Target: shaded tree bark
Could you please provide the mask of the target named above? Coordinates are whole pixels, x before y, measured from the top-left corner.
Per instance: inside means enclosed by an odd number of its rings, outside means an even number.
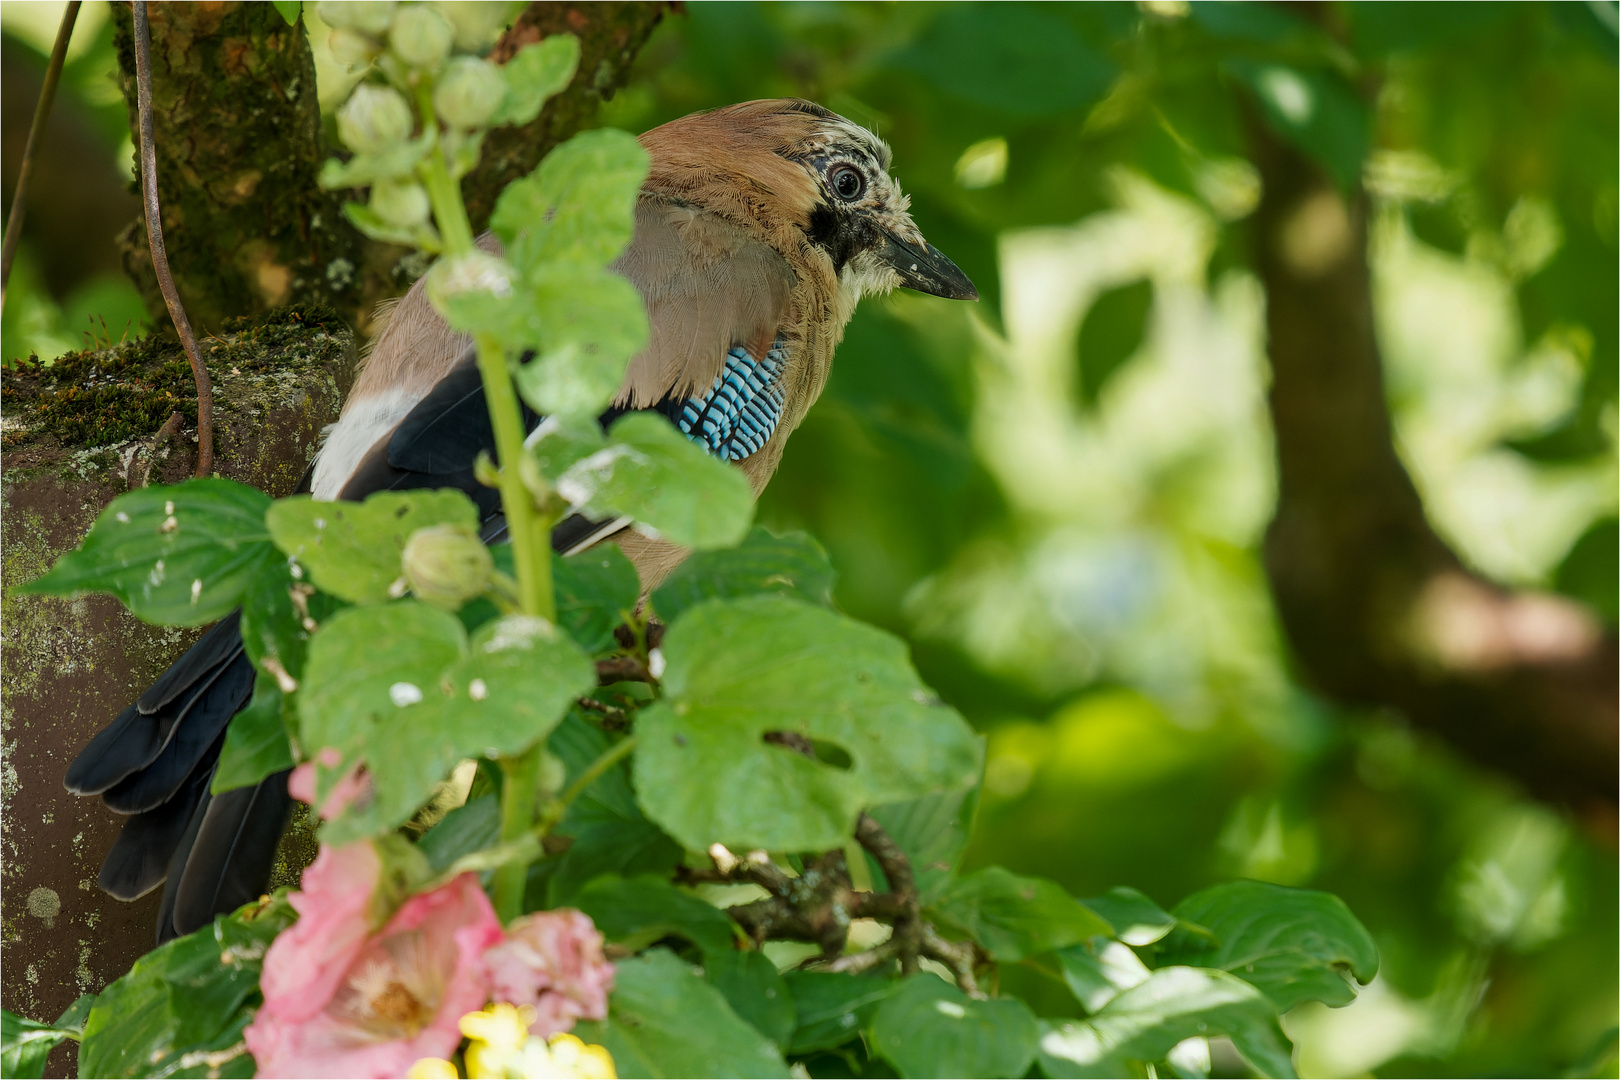
[[[1265,285],[1272,380],[1270,404],[1277,440],[1280,500],[1266,539],[1266,567],[1284,627],[1306,676],[1329,695],[1351,704],[1393,707],[1472,758],[1515,777],[1542,798],[1588,811],[1612,826],[1616,801],[1618,645],[1588,610],[1559,596],[1501,588],[1469,571],[1430,527],[1419,495],[1395,453],[1374,327],[1366,246],[1368,205],[1360,191],[1347,202],[1316,163],[1256,122],[1252,142],[1265,193],[1252,222],[1256,262]]]
[[[200,328],[215,329],[230,316],[250,316],[283,305],[326,304],[357,326],[365,326],[377,301],[404,291],[421,268],[403,247],[371,241],[352,229],[340,210],[350,193],[322,191],[316,182],[320,166],[333,149],[323,142],[313,59],[302,22],[289,28],[271,4],[234,2],[150,4],[160,197],[171,262],[188,313]],[[601,4],[531,3],[495,48],[492,58],[503,62],[523,46],[551,33],[572,32],[582,40],[580,72],[530,126],[490,133],[479,168],[462,182],[475,227],[482,230],[501,188],[532,169],[549,150],[588,124],[598,107],[622,83],[631,61],[670,5],[660,2],[614,2]],[[164,310],[145,246],[144,221],[137,220],[123,235],[125,262],[160,325]],[[121,78],[134,129],[135,90],[129,7],[116,7]]]
[[[217,330],[227,317],[256,315],[282,305],[320,303],[349,313],[360,299],[359,236],[340,214],[341,198],[320,189],[315,180],[324,157],[314,63],[301,22],[290,27],[269,3],[150,3],[155,133],[164,233],[174,275],[189,316],[200,331]],[[126,266],[142,292],[158,326],[167,322],[150,261],[144,220],[136,220],[120,239]],[[131,9],[122,3],[115,8],[120,75],[133,131],[137,130]]]

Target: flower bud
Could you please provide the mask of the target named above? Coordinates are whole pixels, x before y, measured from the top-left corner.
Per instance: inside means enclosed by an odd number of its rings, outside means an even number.
[[[410,108],[404,97],[392,88],[365,83],[356,87],[348,100],[339,111],[337,119],[340,138],[352,150],[358,153],[376,153],[408,138],[412,132],[413,120]]]
[[[459,0],[459,2],[442,5],[441,9],[454,28],[456,47],[463,51],[481,55],[487,52],[509,24],[512,5],[496,0]]]
[[[444,258],[435,263],[427,276],[426,289],[430,302],[437,305],[448,299],[475,292],[486,292],[502,298],[512,293],[512,270],[504,260],[479,250],[475,250],[458,256]]]
[[[431,70],[437,68],[449,54],[454,36],[453,27],[440,12],[430,7],[418,5],[405,8],[394,21],[389,34],[389,45],[395,55],[412,67]]]
[[[459,57],[450,64],[440,81],[434,95],[434,106],[439,116],[451,127],[466,129],[482,126],[494,115],[504,99],[506,91],[505,81],[495,66],[476,57]]]
[[[370,206],[384,221],[401,228],[409,228],[427,222],[430,211],[430,200],[427,191],[421,184],[406,180],[379,180],[371,187]]]
[[[394,15],[395,0],[322,0],[317,6],[317,14],[329,27],[353,29],[373,37],[381,37],[387,32]]]
[[[381,50],[380,44],[373,39],[359,32],[346,28],[333,30],[328,39],[328,48],[334,60],[351,70],[370,64]]]
[[[489,586],[494,566],[489,550],[470,529],[449,524],[440,524],[419,529],[412,533],[403,552],[402,559],[405,575],[418,600],[452,611],[484,593]]]

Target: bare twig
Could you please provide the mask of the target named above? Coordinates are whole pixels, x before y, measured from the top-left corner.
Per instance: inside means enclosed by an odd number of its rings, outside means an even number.
[[[35,153],[45,125],[64,63],[67,49],[81,4],[80,0],[73,0],[66,5],[49,61],[24,150],[7,222],[3,245],[0,249],[0,309],[2,309],[25,212],[27,192]]]
[[[211,382],[169,267],[163,235],[157,181],[150,50],[150,34],[146,0],[133,0],[134,45],[137,73],[137,96],[140,136],[141,174],[145,217],[154,271],[168,309],[191,365],[198,396],[198,458],[195,475],[203,478],[212,474],[213,427]]]
[[[652,684],[657,682],[645,665],[637,657],[621,656],[597,661],[596,666],[599,684],[604,686],[621,681],[638,681]]]
[[[140,482],[130,487],[144,487],[148,485],[151,470],[159,452],[165,442],[178,432],[184,418],[182,413],[174,410],[159,430],[148,447],[145,464],[141,472]]]

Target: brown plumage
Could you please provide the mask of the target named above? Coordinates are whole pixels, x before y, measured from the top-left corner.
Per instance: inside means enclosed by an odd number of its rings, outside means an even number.
[[[809,102],[761,100],[677,121],[642,136],[653,163],[637,207],[635,235],[615,268],[640,289],[651,321],[650,344],[631,361],[616,409],[655,407],[679,427],[743,469],[758,492],[775,470],[784,443],[824,387],[835,347],[861,295],[902,285],[949,297],[976,297],[970,281],[916,232],[904,197],[888,175],[889,151],[873,135]],[[234,613],[211,631],[82,752],[67,775],[70,788],[135,813],[103,868],[101,885],[114,895],[133,898],[167,880],[159,918],[159,940],[191,931],[262,892],[289,805],[285,772],[213,799],[207,793],[225,726],[247,703],[255,680]],[[458,486],[482,506],[491,538],[501,524],[496,496],[473,477],[473,458],[493,443],[467,338],[453,333],[431,309],[419,284],[393,310],[317,463],[312,485],[318,498],[359,498],[382,488]],[[678,562],[684,553],[629,528],[615,536],[650,588]],[[576,515],[555,528],[554,546],[584,546],[624,523],[591,523]],[[735,361],[746,389],[716,390],[716,375]]]
[[[809,102],[766,99],[675,120],[641,136],[652,162],[637,208],[635,237],[613,267],[638,287],[646,304],[651,329],[648,347],[632,359],[615,404],[634,409],[700,393],[712,386],[731,348],[741,344],[757,360],[779,342],[787,357],[781,418],[762,448],[737,462],[758,494],[773,475],[786,441],[825,386],[834,350],[862,294],[907,285],[948,296],[977,297],[964,275],[924,241],[907,213],[908,201],[888,174],[889,150],[873,134]],[[368,456],[381,455],[394,428],[465,355],[470,341],[452,332],[432,310],[419,281],[393,310],[318,461],[314,482],[316,497],[335,498]],[[626,531],[617,537],[649,586],[680,561],[681,551]],[[498,242],[486,235],[479,243],[494,251]]]

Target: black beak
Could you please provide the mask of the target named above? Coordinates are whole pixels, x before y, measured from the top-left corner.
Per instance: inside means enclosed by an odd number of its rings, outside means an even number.
[[[959,267],[935,247],[925,243],[921,246],[915,245],[885,232],[885,243],[880,250],[884,260],[898,272],[903,287],[945,298],[977,301],[980,296],[975,286]]]

